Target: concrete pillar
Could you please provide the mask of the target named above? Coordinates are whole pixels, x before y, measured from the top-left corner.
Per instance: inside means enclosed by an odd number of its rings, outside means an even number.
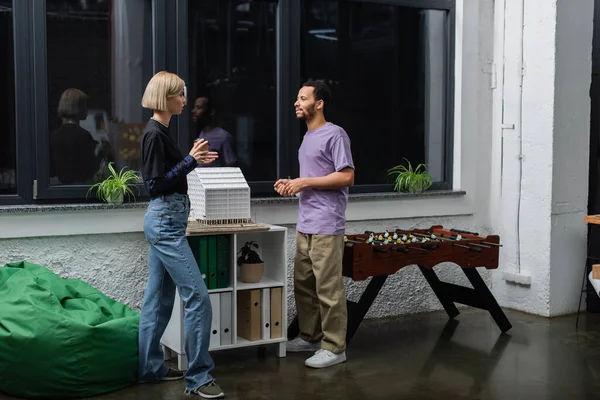
[[[494,229],[502,234],[501,268],[493,277],[493,290],[501,305],[545,316],[552,316],[576,312],[585,258],[587,230],[583,220],[587,210],[590,115],[590,97],[593,13],[594,0],[505,0],[498,2],[496,10],[503,14],[503,21],[496,20],[496,45],[502,42],[502,48],[496,48],[496,67],[501,83],[496,89],[495,104],[494,157],[496,170],[491,210]]]

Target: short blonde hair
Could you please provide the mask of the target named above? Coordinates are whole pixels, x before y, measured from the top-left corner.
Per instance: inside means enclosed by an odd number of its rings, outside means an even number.
[[[60,118],[82,120],[86,119],[87,115],[87,100],[88,96],[81,90],[74,88],[69,88],[62,93],[59,101],[57,113]]]
[[[147,85],[142,100],[142,107],[159,111],[168,111],[167,102],[167,98],[178,96],[184,89],[185,84],[183,80],[175,74],[165,71],[161,71],[153,76]]]

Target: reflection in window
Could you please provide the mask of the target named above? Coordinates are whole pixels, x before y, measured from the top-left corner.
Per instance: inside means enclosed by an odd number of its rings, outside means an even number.
[[[188,1],[189,35],[189,65],[188,102],[191,114],[190,139],[202,136],[208,138],[212,148],[220,152],[219,162],[211,165],[233,165],[241,167],[248,181],[276,180],[276,39],[275,35],[276,1],[247,2],[228,0]]]
[[[116,1],[93,0],[70,2],[59,0],[47,0],[48,115],[50,138],[50,175],[52,184],[90,184],[106,178],[108,162],[114,162],[118,169],[127,166],[133,169],[140,169],[139,145],[145,120],[140,103],[144,88],[152,74],[152,47],[151,0],[138,0]]]
[[[391,183],[386,170],[408,159],[414,166],[425,162],[435,182],[445,181],[445,162],[447,43],[446,23],[447,15],[445,11],[421,9],[366,2],[303,0],[302,69],[302,79],[324,79],[330,86],[334,100],[326,118],[343,127],[351,137],[356,170],[355,185]]]
[[[0,131],[0,195],[16,194],[16,147],[15,118],[14,53],[12,0],[0,0],[0,53],[2,60],[0,64],[0,117],[3,127]]]

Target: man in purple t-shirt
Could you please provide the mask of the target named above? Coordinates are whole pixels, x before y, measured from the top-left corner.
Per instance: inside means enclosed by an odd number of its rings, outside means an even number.
[[[198,138],[209,142],[209,151],[219,152],[219,159],[210,164],[200,164],[199,167],[228,167],[237,165],[237,159],[234,148],[234,143],[232,135],[228,132],[220,127],[214,126],[214,122],[215,110],[209,97],[201,96],[195,100],[194,106],[191,112],[193,122],[196,123],[196,130],[199,131]]]
[[[348,189],[354,183],[354,167],[349,136],[342,128],[325,120],[324,109],[330,104],[331,94],[328,87],[322,81],[308,81],[299,91],[297,100],[294,104],[297,118],[306,121],[307,130],[299,150],[300,177],[296,179],[282,179],[276,182],[275,191],[284,196],[299,195],[299,214],[297,226],[294,274],[294,290],[300,330],[300,336],[287,343],[287,351],[316,351],[314,355],[305,361],[305,365],[314,368],[323,368],[346,361],[346,341],[347,319],[346,298],[342,275],[343,240],[346,224],[345,214],[347,205]]]

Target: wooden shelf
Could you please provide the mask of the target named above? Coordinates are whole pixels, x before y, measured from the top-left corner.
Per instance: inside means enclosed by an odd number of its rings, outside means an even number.
[[[584,223],[595,224],[596,224],[600,225],[600,215],[589,215],[585,217],[584,218]]]
[[[237,337],[236,344],[211,347],[209,347],[209,351],[216,351],[232,349],[244,347],[247,347],[280,343],[287,342],[287,339],[285,338],[263,339],[255,341],[250,341],[246,339],[241,337]]]
[[[238,224],[216,225],[206,225],[196,221],[188,221],[188,225],[185,233],[189,236],[204,235],[227,234],[246,232],[260,232],[267,231],[271,228],[267,225],[250,223]]]
[[[229,278],[228,287],[208,290],[213,313],[209,351],[213,351],[273,344],[278,346],[277,355],[282,358],[286,356],[287,329],[287,228],[273,225],[255,225],[246,229],[235,227],[215,229],[195,229],[191,222],[188,226],[188,236],[219,235],[229,235]],[[246,294],[245,290],[259,291],[262,297],[266,292],[273,293],[274,287],[282,290],[275,289],[280,302],[275,313],[276,317],[271,317],[267,308],[267,314],[261,314],[261,318],[277,319],[281,324],[281,333],[275,333],[279,338],[250,341],[240,336],[242,330],[238,331],[238,298]],[[165,350],[165,357],[172,354],[178,358],[178,369],[187,370],[188,362],[185,352],[184,321],[184,304],[176,292],[175,304],[169,323],[161,340],[161,344]],[[247,283],[241,282],[237,265],[237,251],[248,241],[256,241],[259,245],[257,252],[264,262],[264,275],[259,283]],[[261,330],[261,337],[269,338],[269,333]],[[281,314],[278,313],[281,306]]]
[[[233,287],[228,287],[226,288],[210,289],[208,290],[209,294],[212,293],[216,293],[231,292],[233,291]]]
[[[260,282],[256,283],[246,283],[239,281],[237,283],[236,288],[238,291],[241,290],[258,289],[263,288],[280,287],[284,286],[283,282],[278,281],[273,279],[263,278]]]

